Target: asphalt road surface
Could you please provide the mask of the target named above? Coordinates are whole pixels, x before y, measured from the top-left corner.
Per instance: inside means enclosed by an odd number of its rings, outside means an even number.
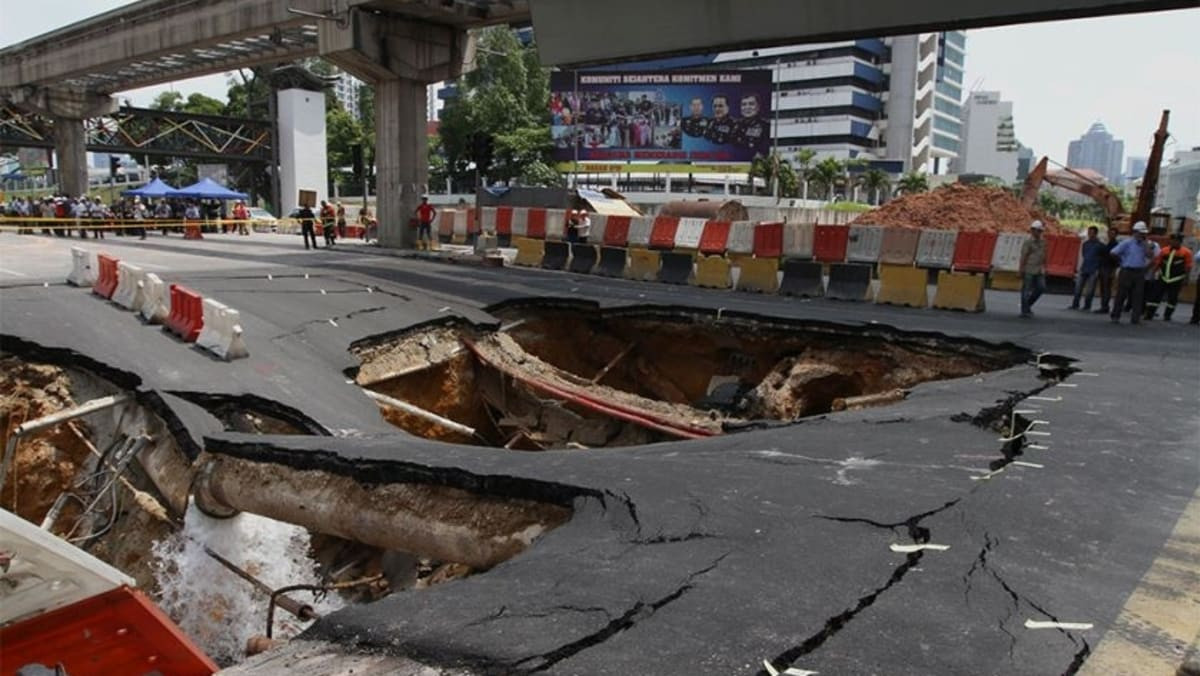
[[[1183,322],[1111,325],[1104,317],[1067,311],[1065,296],[1046,296],[1031,320],[1018,319],[1016,293],[988,292],[986,313],[973,314],[743,294],[523,269],[489,269],[397,256],[352,243],[305,252],[297,235],[119,238],[79,240],[0,234],[0,336],[3,351],[90,366],[176,411],[194,448],[288,465],[306,462],[365,481],[435,480],[471,490],[560,501],[575,515],[522,554],[481,575],[338,612],[317,622],[300,640],[234,669],[238,673],[283,673],[313,657],[376,661],[355,673],[406,673],[400,665],[427,664],[436,673],[678,674],[767,674],[772,670],[829,674],[960,674],[1171,673],[1200,629],[1200,330]],[[458,317],[478,325],[498,325],[488,308],[516,299],[551,299],[602,316],[626,307],[684,308],[718,317],[759,316],[1010,345],[1029,354],[1027,363],[974,377],[921,384],[901,403],[695,441],[615,449],[513,453],[418,440],[387,424],[348,376],[358,364],[347,348],[355,340]],[[250,357],[230,364],[214,360],[65,281],[72,246],[104,250],[240,310]],[[247,436],[223,431],[174,396],[192,392],[269,402],[326,436]],[[996,432],[979,424],[1005,404],[1029,411],[1046,434],[1009,465]],[[1042,378],[1037,360],[1070,367],[1061,384]],[[895,552],[916,543],[943,547]]]

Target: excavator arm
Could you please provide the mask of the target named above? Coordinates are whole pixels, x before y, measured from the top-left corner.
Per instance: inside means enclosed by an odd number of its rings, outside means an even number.
[[[1067,168],[1062,172],[1051,174],[1048,170],[1048,157],[1043,157],[1030,172],[1024,184],[1021,198],[1022,204],[1028,207],[1034,206],[1040,187],[1043,182],[1091,197],[1102,206],[1109,221],[1114,223],[1122,218],[1125,212],[1119,197],[1104,185],[1095,182],[1085,176]]]

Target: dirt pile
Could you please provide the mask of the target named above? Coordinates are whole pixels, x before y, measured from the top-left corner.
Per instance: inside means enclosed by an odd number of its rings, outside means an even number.
[[[917,228],[1027,233],[1031,220],[1038,219],[1045,223],[1047,234],[1073,234],[1071,230],[1064,229],[1055,218],[1036,208],[1027,208],[1014,196],[1002,187],[976,186],[954,183],[926,192],[903,196],[858,216],[852,223]]]

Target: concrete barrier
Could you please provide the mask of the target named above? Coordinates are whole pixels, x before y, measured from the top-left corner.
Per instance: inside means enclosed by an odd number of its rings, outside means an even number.
[[[927,271],[922,268],[917,268],[910,265],[890,265],[881,263],[879,267],[879,287],[876,297],[875,302],[879,304],[888,304],[922,308],[928,306]]]
[[[861,302],[870,299],[873,265],[862,263],[831,263],[829,269],[829,278],[824,297],[832,299]]]
[[[817,261],[788,258],[783,261],[783,276],[780,287],[779,293],[783,295],[803,297],[824,297],[823,265]]]
[[[592,244],[574,243],[570,245],[570,256],[569,271],[582,274],[590,274],[597,264],[598,258],[598,247]]]
[[[87,250],[77,247],[71,247],[72,261],[72,269],[67,278],[67,283],[73,286],[80,287],[85,287],[90,286],[96,281],[92,271],[91,254]]]
[[[913,228],[887,227],[883,231],[879,258],[879,262],[894,265],[912,266],[915,261],[921,230]]]
[[[649,247],[651,231],[652,231],[655,218],[640,216],[631,218],[628,231],[627,242],[629,247],[640,247],[644,248]]]
[[[924,268],[951,269],[957,236],[957,231],[952,230],[922,229],[918,244],[916,259],[917,265]]]
[[[737,291],[743,291],[765,293],[774,293],[779,289],[778,272],[778,259],[772,258],[749,258],[741,260],[739,264],[740,272],[735,287]]]
[[[144,275],[143,269],[123,261],[118,263],[118,283],[111,298],[114,303],[128,310],[135,311],[139,310],[143,300],[142,291],[140,283]]]
[[[993,253],[991,264],[993,271],[1019,272],[1020,253],[1024,243],[1031,235],[1020,233],[1000,233],[997,238]]]
[[[212,299],[203,299],[203,326],[196,339],[196,346],[208,351],[219,357],[228,361],[249,356],[244,340],[239,312]]]
[[[814,224],[809,223],[789,223],[784,225],[784,238],[783,255],[788,258],[811,259],[813,255]]]
[[[882,226],[872,225],[851,225],[848,236],[847,253],[847,262],[861,262],[874,263],[878,261],[881,255],[883,235],[884,230]]]
[[[692,282],[695,286],[707,288],[730,289],[732,284],[731,262],[723,256],[700,256],[696,261],[695,275]]]
[[[533,239],[526,237],[513,237],[513,243],[517,249],[517,253],[514,263],[517,265],[529,267],[540,267],[544,253],[544,249],[545,241]]]
[[[697,250],[700,248],[700,243],[706,224],[706,220],[702,218],[681,218],[675,236],[675,246],[678,249]]]
[[[146,273],[143,279],[142,302],[139,312],[145,322],[151,324],[162,324],[169,315],[167,288],[163,281],[154,273]]]
[[[969,312],[980,312],[985,309],[984,290],[985,276],[981,274],[961,273],[944,271],[939,271],[936,291],[933,302],[933,307],[941,309],[951,309]]]
[[[540,265],[543,269],[562,270],[566,268],[570,254],[570,245],[560,240],[547,240],[543,242],[543,253]]]
[[[694,258],[693,254],[681,252],[662,252],[660,256],[661,264],[657,278],[661,282],[680,285],[688,284],[692,277]]]
[[[661,261],[659,252],[643,248],[636,248],[630,247],[628,251],[628,265],[625,271],[625,278],[640,281],[656,281]]]
[[[600,251],[600,260],[594,271],[598,275],[606,277],[617,278],[624,276],[628,263],[628,254],[627,249],[620,247],[603,246]]]

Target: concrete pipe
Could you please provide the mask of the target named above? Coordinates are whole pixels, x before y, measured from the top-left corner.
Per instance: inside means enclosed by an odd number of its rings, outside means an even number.
[[[219,513],[234,510],[249,512],[384,549],[409,552],[438,561],[462,563],[477,569],[487,569],[523,551],[535,538],[565,522],[572,512],[566,507],[532,501],[485,496],[450,487],[418,483],[363,484],[351,478],[320,470],[299,470],[281,465],[221,456],[210,460],[197,475],[196,496],[203,496],[207,508]]]

